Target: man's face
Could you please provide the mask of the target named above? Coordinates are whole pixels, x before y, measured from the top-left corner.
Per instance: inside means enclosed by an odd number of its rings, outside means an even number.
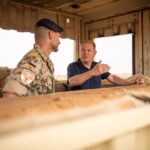
[[[52,38],[53,36],[52,41],[52,46],[53,52],[57,52],[58,51],[58,47],[60,43],[60,33],[58,32],[53,32],[53,34]]]
[[[93,60],[96,53],[96,51],[91,43],[85,43],[81,45],[80,52],[80,58],[83,63],[91,63]]]

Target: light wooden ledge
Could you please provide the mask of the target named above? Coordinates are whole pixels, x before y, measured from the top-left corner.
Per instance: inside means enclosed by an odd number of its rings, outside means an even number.
[[[13,99],[1,99],[0,104],[0,149],[5,150],[11,149],[20,150],[34,149],[39,150],[47,149],[54,150],[96,150],[120,150],[120,145],[125,146],[129,150],[143,150],[139,147],[144,147],[144,150],[150,150],[150,142],[148,142],[150,135],[150,107],[149,103],[144,103],[145,100],[149,102],[150,94],[150,87],[142,85],[137,86],[131,86],[91,90],[59,93],[42,96],[35,96]],[[124,138],[124,136],[129,134],[133,133],[128,139]],[[133,144],[126,144],[126,142],[131,140]],[[141,137],[141,131],[138,130],[144,130]],[[135,142],[140,139],[141,142]],[[99,145],[97,149],[94,146]],[[119,140],[123,138],[122,142]],[[110,148],[110,142],[112,145]]]
[[[145,106],[136,108],[122,111],[104,114],[98,113],[82,118],[66,120],[61,122],[52,124],[48,124],[41,126],[26,128],[26,129],[15,132],[0,135],[0,149],[5,150],[11,149],[20,150],[34,149],[39,150],[45,149],[60,150],[70,150],[85,149],[91,146],[98,144],[102,144],[113,139],[117,138],[119,136],[129,133],[134,132],[145,127],[150,126],[150,106]],[[48,119],[48,115],[47,117],[40,115],[33,119],[41,121],[43,119],[44,121],[44,117]],[[31,118],[25,118],[23,123],[32,121],[32,115]],[[147,138],[149,139],[150,133]],[[11,126],[14,124],[8,124]],[[125,143],[130,145],[131,143]],[[145,146],[150,146],[149,144]],[[148,150],[147,148],[143,150]],[[148,144],[150,143],[145,143]]]

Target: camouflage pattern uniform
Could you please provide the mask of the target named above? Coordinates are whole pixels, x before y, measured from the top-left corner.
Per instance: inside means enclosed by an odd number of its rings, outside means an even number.
[[[12,71],[9,77],[7,78],[6,83],[3,89],[3,92],[9,92],[14,93],[20,96],[26,96],[33,95],[46,94],[54,92],[55,87],[54,84],[54,77],[53,75],[54,71],[54,67],[52,62],[48,57],[48,61],[47,58],[43,51],[41,50],[40,49],[38,45],[35,45],[33,49],[25,55],[22,59],[18,64],[16,68]]]

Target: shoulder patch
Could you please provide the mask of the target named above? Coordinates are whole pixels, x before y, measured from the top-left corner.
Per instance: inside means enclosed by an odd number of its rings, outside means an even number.
[[[30,53],[28,53],[27,57],[37,57],[39,54],[40,53],[36,50],[31,51]]]
[[[29,70],[25,69],[24,69],[21,74],[21,82],[25,85],[29,85],[35,78],[35,74]]]

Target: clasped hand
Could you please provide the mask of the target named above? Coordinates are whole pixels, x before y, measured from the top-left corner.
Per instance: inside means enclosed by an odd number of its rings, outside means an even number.
[[[137,77],[135,80],[135,84],[144,84],[144,79],[140,77]]]
[[[110,68],[107,64],[102,64],[98,63],[93,67],[92,71],[95,76],[97,76],[107,72],[111,69]]]

